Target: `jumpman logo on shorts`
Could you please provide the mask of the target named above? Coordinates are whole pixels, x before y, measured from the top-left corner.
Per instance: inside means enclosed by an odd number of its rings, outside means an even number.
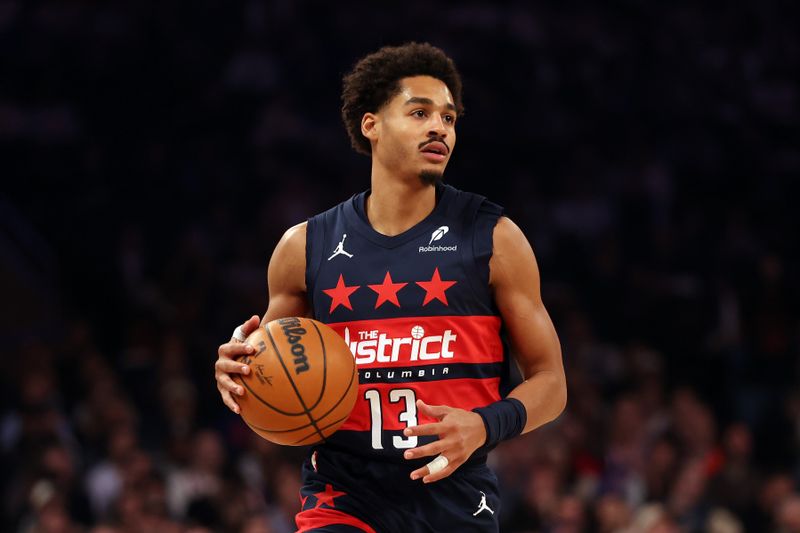
[[[344,242],[346,238],[346,234],[343,234],[343,238],[338,244],[333,253],[328,259],[329,261],[338,255],[344,255],[349,258],[353,258],[353,254],[346,252],[343,247],[344,246]]]
[[[484,492],[480,491],[482,496],[478,508],[474,514],[473,512],[473,516],[477,516],[480,513],[484,511],[489,511],[493,515],[495,511],[488,507],[486,500],[486,496]]]

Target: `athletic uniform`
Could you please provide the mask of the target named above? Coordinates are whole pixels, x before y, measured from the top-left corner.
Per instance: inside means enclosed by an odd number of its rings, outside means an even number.
[[[402,457],[404,451],[433,441],[437,437],[404,437],[403,428],[435,421],[416,412],[416,398],[430,405],[444,405],[469,410],[498,401],[508,393],[509,359],[501,334],[501,320],[488,285],[493,230],[503,209],[484,198],[446,185],[437,186],[437,205],[429,216],[410,229],[392,238],[378,233],[369,225],[364,208],[368,190],[307,221],[306,284],[314,318],[329,325],[346,340],[357,362],[360,384],[356,404],[348,421],[325,443],[314,447],[303,467],[302,510],[297,516],[298,530],[325,532],[365,531],[392,532],[498,531],[499,500],[496,477],[485,464],[487,450],[480,450],[448,477],[432,484],[409,480],[411,471],[428,463],[433,457],[410,461]]]

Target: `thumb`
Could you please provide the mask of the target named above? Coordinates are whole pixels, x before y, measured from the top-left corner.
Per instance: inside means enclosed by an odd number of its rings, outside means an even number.
[[[243,324],[242,329],[243,333],[247,336],[254,331],[259,327],[260,321],[258,315],[253,315]]]
[[[429,405],[420,399],[418,399],[416,403],[418,411],[424,415],[441,420],[449,411],[451,408],[447,406],[439,406]]]

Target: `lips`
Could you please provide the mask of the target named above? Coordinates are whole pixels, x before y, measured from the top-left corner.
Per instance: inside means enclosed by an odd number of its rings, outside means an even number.
[[[445,161],[447,157],[446,155],[435,153],[437,152],[427,152],[423,151],[422,154],[424,158],[433,163],[440,163]]]
[[[425,145],[421,150],[423,156],[429,161],[435,163],[440,163],[446,160],[449,150],[445,144],[437,141],[433,141]]]
[[[422,152],[439,154],[442,155],[447,155],[448,151],[449,151],[447,147],[444,143],[435,141],[427,143],[422,149]]]

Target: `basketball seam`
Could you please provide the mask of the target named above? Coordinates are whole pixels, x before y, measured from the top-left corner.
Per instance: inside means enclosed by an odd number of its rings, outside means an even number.
[[[323,431],[328,428],[333,426],[349,417],[349,413],[348,415],[330,423],[322,428]],[[307,440],[315,434],[311,433],[307,435],[289,445],[300,445],[303,441]],[[323,437],[323,442],[327,440],[327,438]]]
[[[342,394],[337,402],[318,418],[319,422],[323,420],[340,405],[345,398],[346,398],[349,391],[352,387],[356,373],[352,371],[348,386]],[[284,433],[304,429],[311,426],[313,424],[308,424],[289,429],[281,430],[272,430],[260,427],[250,423],[245,420],[246,423],[251,427],[264,432],[273,433]],[[345,418],[350,417],[350,412],[348,414]],[[331,426],[327,426],[323,428],[323,430]]]
[[[324,436],[319,429],[313,417],[307,407],[281,355],[269,328],[269,323],[265,328],[278,359],[285,372],[285,373],[295,392],[297,397],[306,413],[311,423],[322,439],[324,440]]]
[[[342,394],[339,399],[327,412],[320,416],[321,421],[323,419],[341,404],[341,403],[346,397],[353,384],[354,378],[357,372],[351,372],[350,382],[349,380],[348,386]],[[348,417],[351,415],[348,413]]]
[[[245,420],[246,425],[254,430],[265,433],[288,433],[295,432],[310,426],[311,425],[302,426],[294,429],[275,431],[266,430],[249,423]],[[334,426],[349,417],[349,414],[329,423],[321,428],[322,431]],[[314,431],[288,445],[292,446],[297,445],[315,435],[318,432]],[[327,439],[323,439],[323,442]]]
[[[259,431],[267,433],[287,433],[304,429],[312,427],[311,423],[299,426],[293,428],[287,429],[274,430],[260,427],[245,420],[245,423],[250,427]]]
[[[355,361],[353,357],[351,377],[348,386],[335,405],[330,408],[326,413],[319,417],[321,421],[334,410],[345,398],[353,385],[354,379],[357,375],[357,367]],[[323,427],[322,430],[323,431],[342,421],[347,419],[352,413],[348,413],[347,415]],[[314,434],[312,433],[291,444],[292,445],[299,445],[304,441],[309,439]],[[327,437],[323,436],[322,442],[327,442]]]
[[[305,411],[303,411],[296,413],[281,410],[268,402],[259,396],[249,385],[242,377],[238,376],[234,376],[234,382],[238,378],[239,382],[252,393],[255,398],[268,407],[283,415],[288,416],[302,416],[306,414]]]
[[[311,325],[314,327],[318,334],[323,354],[323,379],[321,388],[319,396],[315,403],[309,407],[309,411],[311,411],[317,407],[322,400],[325,392],[326,387],[327,375],[327,355],[325,342],[320,331],[314,322],[310,321]]]

